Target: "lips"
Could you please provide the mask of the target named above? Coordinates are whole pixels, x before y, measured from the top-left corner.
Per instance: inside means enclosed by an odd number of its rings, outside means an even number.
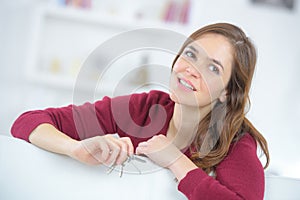
[[[178,78],[178,83],[181,85],[179,86],[183,86],[186,90],[187,89],[191,91],[196,91],[195,87],[193,85],[190,81],[183,78]]]

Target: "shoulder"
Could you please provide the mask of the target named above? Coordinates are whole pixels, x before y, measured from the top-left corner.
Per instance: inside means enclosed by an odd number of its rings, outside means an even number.
[[[111,98],[111,103],[115,106],[125,106],[130,107],[130,110],[142,110],[146,110],[150,109],[153,105],[159,105],[163,106],[167,110],[171,109],[174,105],[174,103],[170,98],[169,94],[162,91],[154,90],[150,90],[152,91],[140,93],[136,93],[128,95]]]
[[[173,103],[170,98],[169,94],[162,91],[156,90],[150,90],[152,91],[145,93],[147,92],[141,93],[131,94],[130,97],[130,101],[133,102],[137,102],[145,104],[159,104],[164,105],[171,104]]]
[[[146,93],[138,93],[112,98],[111,103],[111,112],[115,121],[116,121],[119,128],[119,135],[123,135],[130,134],[140,138],[149,138],[159,133],[165,133],[168,127],[168,124],[173,114],[174,103],[166,92],[158,91],[154,90]]]
[[[220,164],[216,167],[217,178],[219,181],[227,185],[232,188],[243,196],[247,197],[253,196],[249,199],[262,199],[264,192],[264,170],[262,165],[257,155],[257,144],[255,139],[248,132],[241,138],[232,144],[229,150],[227,155]]]
[[[229,153],[234,153],[240,151],[244,151],[251,152],[256,154],[257,145],[256,140],[252,137],[250,133],[245,133],[239,140],[232,143],[229,150]]]
[[[166,115],[167,119],[172,115],[174,106],[174,102],[170,98],[169,94],[161,91],[155,90],[150,90],[152,91],[141,93],[136,93],[128,95],[115,97],[109,99],[111,112],[112,112],[116,115],[119,115],[123,120],[125,114],[129,112],[131,116],[135,119],[140,119],[140,121],[148,120],[149,115],[154,118],[160,118]],[[164,115],[160,116],[161,113],[164,113]]]
[[[161,91],[156,90],[152,90],[152,91],[146,93],[132,94],[130,95],[129,106],[131,113],[144,113],[148,115],[148,113],[151,109],[154,111],[159,111],[156,109],[160,109],[163,108],[164,112],[168,115],[169,115],[174,112],[173,111],[174,103],[170,98],[169,94],[166,93]]]
[[[251,175],[252,178],[256,178],[260,180],[260,182],[263,178],[264,174],[264,170],[262,165],[258,157],[257,152],[257,144],[255,139],[248,133],[247,132],[244,136],[237,141],[232,144],[231,145],[227,155],[223,160],[217,167],[217,171],[227,174],[228,174],[229,171],[233,172],[236,174],[240,174],[241,176],[242,177],[246,175]]]
[[[113,97],[109,97],[107,96],[103,97],[103,99],[96,102],[97,106],[99,104],[113,104],[118,105],[126,103],[128,103],[131,105],[150,105],[154,104],[167,105],[171,105],[175,103],[170,99],[170,98],[169,94],[165,92],[156,90],[152,90],[148,92],[139,93],[135,93],[126,95],[124,95]]]
[[[252,137],[250,133],[245,133],[245,135],[241,137],[238,141],[233,142],[230,147],[227,155],[223,161],[224,162],[234,161],[239,163],[240,162],[251,161],[251,163],[255,163],[255,165],[261,165],[257,155],[257,145],[256,140]],[[246,164],[249,165],[249,163]]]

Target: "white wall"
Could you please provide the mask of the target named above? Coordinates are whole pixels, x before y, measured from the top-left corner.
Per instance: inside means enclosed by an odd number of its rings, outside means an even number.
[[[191,25],[195,29],[207,23],[222,21],[232,22],[242,27],[254,41],[257,47],[259,55],[257,69],[253,82],[253,87],[251,92],[252,106],[249,117],[252,121],[268,140],[271,156],[271,170],[281,174],[290,175],[300,178],[300,173],[295,169],[300,167],[300,160],[297,154],[300,150],[298,143],[300,139],[300,131],[297,126],[300,118],[300,95],[298,87],[300,80],[297,76],[300,71],[298,63],[300,52],[300,19],[299,2],[295,10],[290,11],[274,7],[258,6],[252,5],[250,0],[233,0],[229,1],[215,0],[206,1],[202,0],[194,0]],[[72,91],[53,88],[47,86],[28,83],[24,77],[24,70],[28,47],[30,43],[30,32],[33,7],[42,1],[30,0],[20,0],[16,1],[2,0],[0,4],[0,87],[1,94],[0,113],[0,134],[8,135],[10,127],[14,119],[22,112],[30,109],[64,105],[72,102]]]
[[[0,88],[1,94],[0,113],[1,119],[0,134],[10,134],[10,128],[12,123],[18,115],[26,110],[42,108],[52,106],[57,106],[67,104],[72,101],[72,91],[66,91],[42,85],[38,85],[28,82],[25,77],[25,66],[31,40],[30,29],[32,28],[33,8],[40,3],[44,3],[46,1],[24,0],[11,1],[7,0],[2,0],[0,3],[0,70]]]

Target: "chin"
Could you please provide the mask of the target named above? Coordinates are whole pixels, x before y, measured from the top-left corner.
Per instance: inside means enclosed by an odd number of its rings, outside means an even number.
[[[192,100],[187,98],[189,97],[184,98],[186,97],[180,98],[182,96],[177,95],[172,92],[170,92],[170,99],[177,104],[187,106],[193,107],[197,107],[198,109],[199,105],[197,103],[190,101]]]
[[[177,96],[172,92],[170,92],[170,96],[169,94],[171,100],[175,102],[175,103],[179,103]]]

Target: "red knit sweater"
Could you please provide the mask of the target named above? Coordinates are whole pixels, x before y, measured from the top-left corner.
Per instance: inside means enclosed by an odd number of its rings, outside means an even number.
[[[16,120],[11,129],[12,135],[27,141],[31,132],[41,123],[47,123],[51,124],[64,133],[77,140],[80,140],[98,135],[113,133],[118,133],[120,137],[130,137],[135,149],[141,141],[146,141],[154,135],[167,133],[168,126],[173,114],[174,102],[170,99],[168,94],[160,91],[152,91],[148,93],[136,94],[112,98],[106,97],[92,104],[88,103],[78,106],[72,105],[60,108],[50,108],[43,110],[30,111],[23,114]],[[256,143],[250,134],[245,134],[240,140],[231,146],[227,156],[224,159],[216,168],[216,178],[209,176],[200,168],[190,171],[179,183],[178,188],[189,200],[204,199],[224,200],[243,199],[256,200],[263,199],[264,191],[264,173],[263,168],[257,156],[256,149]],[[184,153],[188,156],[191,154],[188,151]]]

